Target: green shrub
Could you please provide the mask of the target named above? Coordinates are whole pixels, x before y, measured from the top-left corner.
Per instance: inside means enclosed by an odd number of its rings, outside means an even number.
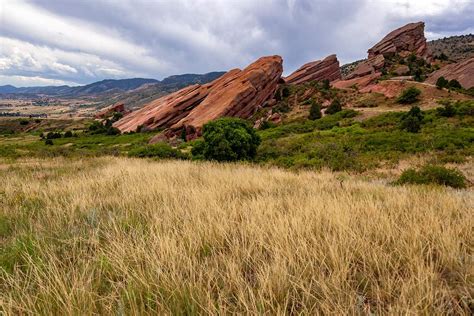
[[[402,130],[405,130],[411,133],[418,133],[421,129],[422,122],[424,117],[423,113],[419,107],[415,106],[410,109],[410,111],[403,115],[401,121],[400,125]]]
[[[276,127],[277,125],[271,121],[263,121],[265,122],[261,122],[263,123],[261,124],[259,129],[262,130],[263,130]]]
[[[196,149],[192,152],[198,154],[200,150],[203,157],[208,160],[227,161],[236,161],[253,159],[256,154],[258,146],[260,143],[260,138],[252,127],[244,120],[236,118],[222,118],[205,124],[203,128],[203,137],[204,141],[200,146],[199,150]]]
[[[46,138],[51,140],[52,139],[56,139],[61,138],[61,133],[57,132],[48,132],[46,136]]]
[[[68,138],[73,137],[73,135],[72,131],[66,131],[64,134],[64,138]]]
[[[438,114],[441,116],[446,117],[453,117],[456,115],[457,111],[455,107],[450,103],[448,103],[443,107],[441,107],[436,109]]]
[[[27,120],[21,120],[20,123],[20,125],[28,125],[29,123],[29,121]]]
[[[397,99],[397,102],[401,104],[410,104],[414,103],[418,101],[418,98],[421,93],[421,91],[415,87],[409,87],[403,91]]]
[[[321,108],[321,104],[317,103],[316,101],[312,100],[309,114],[309,119],[312,120],[316,120],[321,118],[322,117]]]
[[[439,77],[436,83],[437,88],[441,89],[444,88],[448,87],[449,83],[448,79],[447,81],[442,75],[441,77]]]
[[[331,89],[330,88],[330,81],[328,79],[324,79],[322,82],[322,89],[327,90]]]
[[[465,188],[467,180],[465,176],[457,169],[449,169],[441,166],[427,165],[418,170],[412,169],[408,169],[404,171],[400,177],[395,183],[400,185],[404,184],[432,184],[448,186],[455,188]]]
[[[325,114],[330,114],[328,115],[334,114],[338,112],[342,111],[342,106],[340,101],[337,98],[333,100],[328,108],[326,109]]]
[[[161,158],[165,159],[176,158],[184,158],[184,156],[179,150],[172,148],[169,144],[163,143],[156,143],[156,144],[139,147],[132,150],[127,154],[131,157],[148,158]]]
[[[53,145],[53,140],[51,139],[46,139],[45,141],[45,145]]]
[[[448,87],[452,89],[460,89],[464,88],[462,86],[457,80],[454,79],[449,81]]]

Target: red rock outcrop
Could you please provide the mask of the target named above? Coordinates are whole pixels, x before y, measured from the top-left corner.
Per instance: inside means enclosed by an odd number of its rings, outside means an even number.
[[[357,77],[361,77],[372,74],[383,68],[383,67],[385,63],[385,59],[383,55],[379,55],[372,57],[358,64],[357,66],[352,73],[348,75],[345,79],[352,79]]]
[[[419,22],[415,23],[410,23],[391,32],[387,35],[378,43],[368,50],[368,57],[371,58],[378,55],[397,54],[404,56],[414,53],[418,56],[427,58],[431,55],[428,48],[424,34],[424,29],[425,25],[424,22]]]
[[[448,80],[457,80],[466,90],[474,86],[474,57],[472,57],[454,64],[450,64],[445,66],[439,70],[435,72],[430,75],[426,82],[432,84],[436,84],[436,82],[441,76]]]
[[[334,87],[349,87],[355,85],[362,88],[372,83],[381,76],[381,70],[386,64],[385,56],[396,54],[403,56],[407,56],[414,52],[417,56],[429,59],[431,55],[427,46],[426,39],[424,35],[424,22],[410,23],[391,32],[387,35],[377,44],[368,50],[368,59],[358,64],[354,71],[344,78],[345,80],[338,81],[334,83]],[[401,74],[405,73],[406,68],[398,69]]]
[[[282,65],[282,58],[278,56],[270,56],[261,58],[243,70],[234,69],[209,84],[201,85],[194,85],[153,101],[141,109],[130,114],[113,125],[123,132],[134,131],[140,126],[150,130],[161,128],[170,128],[165,134],[171,136],[179,132],[184,128],[186,129],[189,139],[199,136],[203,125],[209,121],[226,116],[248,118],[261,106],[274,95],[283,70]]]
[[[374,72],[376,73],[369,74],[362,77],[356,77],[352,79],[335,81],[331,83],[332,86],[339,89],[344,89],[354,87],[356,87],[360,89],[365,87],[373,83],[379,78],[383,75],[379,72]]]
[[[293,73],[284,79],[286,84],[299,84],[311,81],[318,80],[316,81],[326,80],[333,81],[341,78],[341,73],[340,69],[339,62],[336,55],[330,55],[324,59],[308,63],[304,65],[297,70]]]
[[[112,114],[116,112],[121,113],[125,115],[129,113],[130,112],[125,109],[125,105],[122,103],[119,103],[112,105],[102,110],[95,114],[95,118],[100,119],[102,119],[112,115]]]

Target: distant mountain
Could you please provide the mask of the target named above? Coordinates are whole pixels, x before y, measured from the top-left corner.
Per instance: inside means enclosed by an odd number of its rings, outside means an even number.
[[[444,53],[451,61],[458,61],[474,56],[474,34],[469,34],[467,35],[453,36],[440,39],[428,42],[428,46],[435,57]]]
[[[139,108],[155,99],[165,95],[179,90],[187,86],[195,84],[203,84],[208,83],[222,76],[226,72],[212,72],[205,74],[187,74],[170,76],[157,83],[151,84],[146,84],[134,90],[101,98],[101,103],[99,107],[103,107],[118,103],[123,103],[130,109],[134,109]]]
[[[66,85],[62,86],[26,87],[17,88],[11,85],[0,86],[0,94],[42,95],[56,97],[92,97],[116,94],[120,94],[126,92],[133,91],[142,87],[148,87],[153,86],[153,90],[157,90],[157,92],[168,92],[176,90],[192,84],[200,84],[209,82],[221,76],[225,72],[213,72],[206,74],[188,74],[171,76],[161,81],[153,79],[136,78],[128,79],[121,79],[117,80],[109,79],[96,82],[87,85],[71,87]]]
[[[70,97],[84,96],[115,92],[122,92],[135,89],[145,84],[154,83],[158,83],[159,81],[154,79],[132,78],[134,79],[105,80],[82,86],[71,87],[66,85],[60,86],[29,87],[17,88],[11,85],[0,86],[0,93],[17,94],[25,94],[40,95]]]

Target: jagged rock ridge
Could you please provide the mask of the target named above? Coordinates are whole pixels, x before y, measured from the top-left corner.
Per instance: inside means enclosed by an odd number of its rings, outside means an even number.
[[[287,84],[299,84],[311,81],[318,80],[316,81],[326,80],[333,81],[341,78],[341,74],[339,62],[336,55],[330,55],[324,59],[308,63],[304,65],[290,75],[284,79]]]
[[[140,127],[150,130],[161,128],[170,128],[166,133],[169,136],[184,129],[186,130],[190,138],[199,137],[203,124],[220,117],[229,116],[248,118],[266,101],[273,96],[277,88],[283,71],[282,60],[281,56],[270,56],[261,58],[243,70],[237,69],[232,70],[211,83],[203,85],[195,85],[185,88],[167,96],[155,100],[141,109],[126,116],[113,125],[123,132],[135,131]]]

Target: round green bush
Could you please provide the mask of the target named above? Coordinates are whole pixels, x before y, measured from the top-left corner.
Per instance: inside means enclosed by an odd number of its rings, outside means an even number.
[[[255,130],[244,120],[236,118],[223,118],[209,122],[203,126],[203,142],[198,144],[197,148],[192,151],[193,155],[202,155],[202,157],[209,160],[224,161],[229,161],[252,160],[256,155],[257,149],[261,141]]]
[[[310,109],[309,118],[311,120],[316,120],[321,118],[322,117],[321,108],[321,104],[313,100],[311,100],[311,105]]]
[[[414,87],[409,87],[403,91],[397,99],[397,102],[403,104],[410,104],[414,103],[418,101],[418,98],[421,93],[421,92],[418,88]]]
[[[456,188],[465,188],[467,181],[466,177],[457,169],[450,169],[440,166],[427,165],[418,170],[412,169],[408,169],[403,172],[400,177],[395,183],[400,185],[405,184],[429,184],[442,185],[451,187]]]
[[[338,112],[342,111],[342,106],[340,101],[338,100],[340,99],[334,99],[326,110],[325,113],[326,114],[330,114],[328,115],[334,114]]]

